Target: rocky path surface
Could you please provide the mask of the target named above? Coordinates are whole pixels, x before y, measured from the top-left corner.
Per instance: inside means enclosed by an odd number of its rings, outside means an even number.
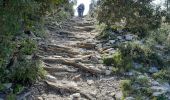
[[[77,18],[73,18],[67,22],[63,28],[64,29],[59,31],[55,29],[55,25],[52,27],[48,27],[49,36],[43,43],[39,43],[40,47],[39,54],[43,61],[44,65],[44,69],[48,72],[45,82],[39,83],[32,88],[33,91],[31,99],[36,100],[115,100],[115,98],[121,98],[121,93],[119,89],[119,78],[111,74],[111,67],[107,67],[102,64],[102,55],[101,51],[103,48],[101,43],[95,39],[96,33],[93,20],[89,20],[85,18],[81,19]]]

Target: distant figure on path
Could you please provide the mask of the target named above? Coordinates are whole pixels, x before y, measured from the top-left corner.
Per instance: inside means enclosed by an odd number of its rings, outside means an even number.
[[[79,17],[83,17],[83,15],[85,7],[83,3],[81,4],[77,7],[78,15]]]

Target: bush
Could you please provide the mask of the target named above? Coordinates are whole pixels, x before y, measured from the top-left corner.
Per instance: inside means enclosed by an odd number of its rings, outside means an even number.
[[[28,83],[29,84],[36,81],[36,80],[44,77],[45,73],[45,71],[44,71],[42,66],[41,61],[37,60],[33,59],[35,60],[25,60],[21,61],[16,64],[14,69],[12,69],[11,80],[15,82],[23,83],[24,84]]]
[[[127,71],[132,68],[133,64],[132,66],[132,59],[129,57],[124,57],[120,51],[118,49],[112,56],[106,57],[103,59],[103,63],[108,66],[112,65],[114,68],[115,69],[117,69],[112,71],[121,72]]]
[[[170,82],[170,68],[166,68],[164,69],[163,69],[158,72],[153,74],[153,76],[155,79],[159,79]]]
[[[152,64],[156,65],[163,66],[162,59],[153,51],[147,46],[143,44],[140,44],[136,42],[132,42],[130,43],[126,43],[119,46],[120,51],[121,51],[123,56],[126,57],[131,57],[134,62],[137,62],[142,63],[148,66],[148,65],[152,65]]]
[[[132,91],[133,90],[131,86],[132,86],[131,80],[121,80],[120,83],[120,87],[124,97],[128,96]]]
[[[113,57],[111,56],[112,57],[107,56],[103,58],[103,63],[107,66],[111,66],[113,63]]]

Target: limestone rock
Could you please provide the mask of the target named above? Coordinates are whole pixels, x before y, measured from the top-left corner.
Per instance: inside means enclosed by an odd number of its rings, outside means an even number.
[[[128,41],[132,41],[134,37],[132,34],[127,34],[126,36],[125,34],[125,39]]]
[[[11,88],[12,87],[12,83],[6,83],[2,85],[7,89]]]
[[[113,44],[117,41],[115,40],[109,40],[110,45],[111,44]]]
[[[142,68],[142,64],[137,63],[133,63],[133,65],[135,69],[139,69]]]
[[[81,74],[77,75],[72,78],[72,80],[77,81],[81,81]]]
[[[135,98],[131,97],[126,97],[125,100],[135,100]]]
[[[155,73],[159,71],[157,67],[151,67],[149,70],[150,73]]]
[[[46,75],[46,79],[49,81],[54,82],[57,80],[54,76],[50,75]]]
[[[70,95],[71,100],[80,100],[81,96],[80,93],[77,93]]]
[[[107,75],[109,75],[113,72],[110,70],[106,70],[105,73]]]
[[[94,84],[94,81],[92,80],[87,80],[87,83],[90,85]]]
[[[122,36],[118,36],[117,39],[122,40],[124,38]]]

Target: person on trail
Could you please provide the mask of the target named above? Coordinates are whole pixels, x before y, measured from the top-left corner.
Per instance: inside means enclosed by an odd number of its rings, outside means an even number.
[[[83,15],[85,7],[83,3],[81,4],[77,7],[78,15],[79,17],[83,17]]]

